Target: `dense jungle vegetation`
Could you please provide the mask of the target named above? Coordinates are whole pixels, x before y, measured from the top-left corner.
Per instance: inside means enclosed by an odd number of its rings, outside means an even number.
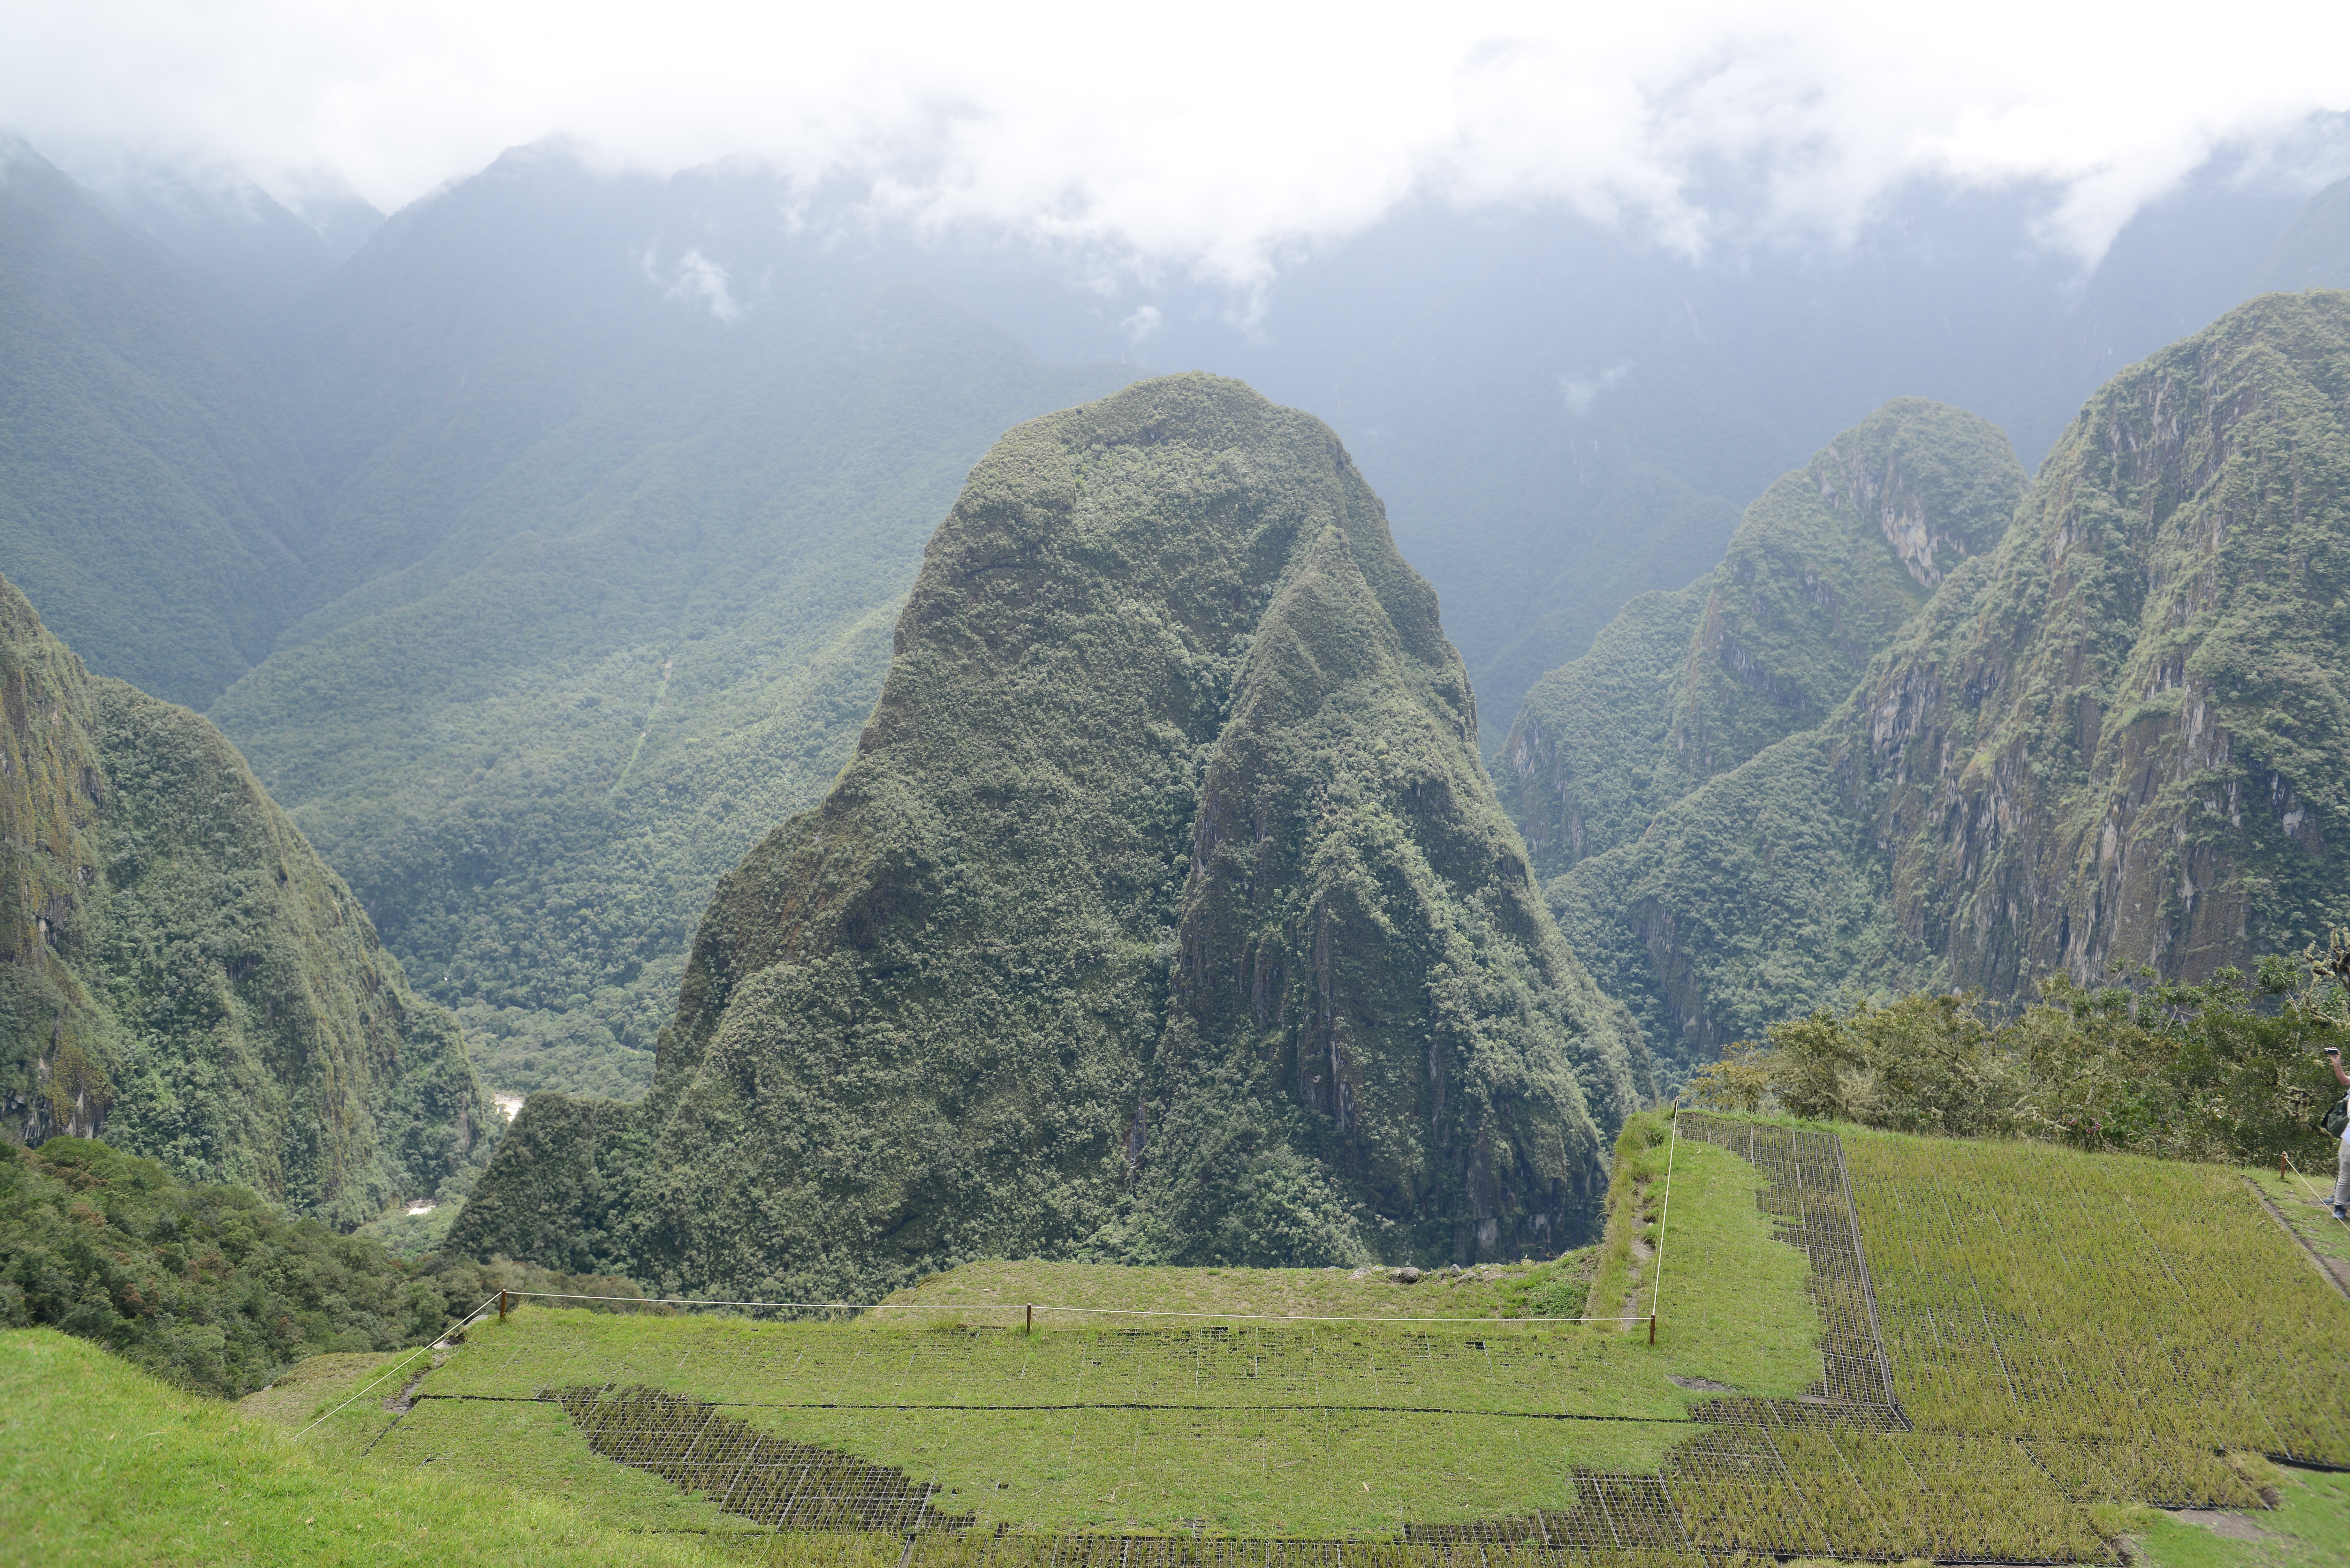
[[[1771,1024],[1764,1040],[1739,1042],[1690,1080],[1689,1095],[1698,1104],[1750,1113],[1771,1111],[1933,1136],[2037,1138],[2078,1147],[2224,1164],[2273,1165],[2282,1150],[2310,1169],[2331,1172],[2334,1141],[2317,1124],[2344,1094],[2319,1054],[2327,1044],[2350,1048],[2350,1007],[2338,982],[2350,951],[2337,933],[2332,950],[2297,964],[2269,954],[2252,977],[2227,969],[2199,986],[2142,974],[2131,983],[2085,989],[2060,973],[2041,978],[2039,1002],[2004,1015],[1980,994],[1908,994],[1880,1001],[1861,999]]]
[[[1578,822],[1593,848],[1545,886],[1564,928],[1606,988],[1627,1001],[1674,1077],[1729,1044],[1859,989],[1977,990],[2001,1008],[2022,1002],[2033,975],[2147,967],[2191,982],[2300,947],[2350,913],[2343,896],[2344,650],[2350,568],[2350,431],[2337,389],[2350,372],[2350,293],[2264,296],[2119,376],[2088,402],[1992,546],[1957,564],[1889,638],[1846,652],[1855,679],[1834,702],[1783,701],[1792,687],[1742,643],[1690,633],[1685,676],[1663,668],[1671,639],[1652,602],[1529,705],[1509,758],[1522,785],[1513,798],[1536,843],[1570,846]],[[1654,776],[1704,756],[1695,730],[1661,722],[1652,695],[1700,673],[1783,706],[1793,732],[1675,799]],[[1779,619],[1822,647],[1849,639],[1838,593],[1779,595]],[[1887,509],[1870,548],[1896,556],[1904,523]],[[1608,721],[1617,712],[1642,756],[1621,761]]]
[[[0,1102],[9,1136],[33,1144],[56,1132],[97,1137],[162,1161],[183,1179],[242,1183],[290,1210],[350,1228],[400,1199],[463,1189],[486,1157],[498,1126],[452,1017],[412,993],[348,888],[322,861],[210,722],[112,679],[92,677],[6,578],[0,576]]]
[[[244,1186],[178,1182],[161,1165],[87,1139],[57,1136],[31,1151],[0,1140],[0,1327],[49,1326],[88,1339],[182,1387],[234,1397],[261,1386],[296,1358],[325,1353],[393,1349],[429,1343],[501,1289],[546,1289],[631,1297],[641,1293],[625,1279],[567,1276],[500,1260],[487,1265],[443,1255],[413,1262],[398,1259],[370,1239],[338,1234],[316,1219],[292,1220]]]

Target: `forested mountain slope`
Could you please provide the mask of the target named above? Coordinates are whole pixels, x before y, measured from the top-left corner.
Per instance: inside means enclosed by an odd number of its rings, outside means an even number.
[[[300,386],[317,415],[314,459],[333,496],[314,531],[312,612],[213,711],[354,888],[422,986],[459,1009],[494,1086],[641,1094],[695,924],[719,877],[779,821],[815,802],[844,762],[881,683],[889,620],[967,467],[1008,424],[1114,388],[1133,374],[1114,367],[1046,370],[1010,338],[916,287],[877,288],[770,228],[734,234],[739,278],[691,245],[704,213],[692,180],[604,179],[557,151],[514,153],[484,175],[403,213],[298,317]]]
[[[1530,692],[1503,750],[1513,807],[1539,873],[1546,875],[1639,836],[1658,811],[1785,736],[1815,726],[1846,696],[1861,671],[1959,563],[1991,547],[2004,531],[2025,483],[2003,434],[1980,417],[1919,399],[1897,399],[1838,437],[1804,468],[1783,476],[1748,508],[1722,561],[1709,576],[1677,595],[1648,595],[1627,607],[1587,656],[1549,674]]]
[[[112,679],[91,677],[11,583],[0,577],[0,1101],[7,1137],[35,1143],[57,1131],[93,1137],[158,1159],[187,1180],[244,1184],[296,1210],[347,1226],[376,1217],[395,1199],[428,1194],[477,1165],[494,1124],[452,1017],[413,995],[348,888],[321,861],[210,722]]]
[[[1427,587],[1397,556],[1378,501],[1327,428],[1231,382],[1198,375],[1156,380],[1013,431],[980,462],[925,554],[874,718],[824,805],[775,830],[724,880],[703,921],[651,1096],[639,1110],[536,1096],[452,1235],[451,1246],[548,1260],[600,1257],[648,1279],[734,1291],[848,1293],[889,1286],[947,1260],[989,1253],[1298,1262],[1551,1251],[1580,1234],[1603,1169],[1601,1136],[1650,1091],[1640,1043],[1559,940],[1476,756],[1473,702]]]
[[[2266,295],[2118,376],[2092,399],[2050,456],[1997,549],[1959,566],[1817,728],[1790,736],[1663,810],[1636,839],[1571,867],[1547,889],[1572,940],[1681,1062],[1829,999],[1844,985],[1950,984],[2015,1000],[2053,969],[2090,983],[2142,965],[2187,981],[2303,945],[2350,914],[2342,888],[2345,592],[2350,584],[2350,294]]]
[[[172,701],[203,707],[269,650],[302,569],[296,555],[307,499],[299,444],[258,349],[224,325],[200,282],[31,151],[0,135],[0,567],[36,598],[62,636],[99,652],[99,666]]]

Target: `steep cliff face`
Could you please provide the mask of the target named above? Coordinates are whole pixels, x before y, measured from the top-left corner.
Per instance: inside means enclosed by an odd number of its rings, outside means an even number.
[[[452,1241],[482,1251],[556,1241],[554,1182],[629,1189],[599,1259],[677,1283],[784,1291],[879,1289],[949,1258],[1098,1249],[1130,1256],[1307,1262],[1495,1254],[1570,1235],[1598,1171],[1601,1127],[1645,1093],[1638,1038],[1576,967],[1528,881],[1523,853],[1476,762],[1473,703],[1428,587],[1397,556],[1379,504],[1327,428],[1226,380],[1166,378],[1014,430],[979,464],[928,548],[873,720],[825,804],[778,829],[723,881],[704,919],[641,1120],[588,1137],[577,1103],[534,1099]],[[644,1152],[614,1167],[602,1152],[633,1136]],[[529,1137],[543,1114],[566,1130]]]
[[[1861,686],[1839,731],[1852,794],[1889,853],[1897,918],[1912,938],[1946,958],[1957,982],[2013,995],[2037,973],[2060,967],[2085,981],[2141,964],[2193,980],[2264,951],[2296,950],[2350,912],[2342,877],[2350,687],[2350,293],[2263,296],[2119,376],[2094,397],[2056,446],[2002,550],[1943,595]]]
[[[1433,600],[1388,550],[1367,495],[1346,493],[1350,511],[1301,541],[1243,660],[1229,715],[1205,766],[1178,937],[1170,1023],[1154,1067],[1159,1116],[1139,1221],[1159,1253],[1182,1259],[1274,1262],[1302,1249],[1282,1238],[1327,1227],[1326,1257],[1358,1250],[1434,1260],[1552,1253],[1580,1232],[1599,1178],[1593,1119],[1612,1127],[1654,1091],[1630,1038],[1561,940],[1475,757],[1473,716],[1459,662],[1437,627]]]
[[[1689,590],[1635,600],[1585,658],[1551,673],[1528,696],[1503,753],[1518,783],[1513,805],[1539,870],[1548,874],[1638,836],[1658,810],[1788,735],[1816,727],[1956,565],[1990,548],[2003,534],[2025,483],[2004,435],[1982,419],[1923,399],[1895,399],[1773,485],[1747,510],[1720,567]]]
[[[1675,1070],[1851,987],[1965,987],[2016,1002],[2053,970],[2095,983],[2141,966],[2190,981],[2304,944],[2350,915],[2342,860],[2350,679],[2350,293],[2263,296],[2122,374],[2095,395],[2056,446],[1998,547],[1963,561],[1883,649],[1822,725],[1783,739],[1657,813],[1637,839],[1575,864],[1546,887],[1564,928],[1613,994],[1626,998]]]
[[[0,833],[6,856],[0,871],[0,1096],[6,1137],[33,1143],[57,1132],[93,1137],[161,1160],[189,1180],[239,1183],[337,1223],[372,1219],[396,1198],[428,1193],[477,1160],[489,1111],[450,1017],[413,997],[360,909],[208,721],[114,680],[92,679],[12,585],[0,578]]]

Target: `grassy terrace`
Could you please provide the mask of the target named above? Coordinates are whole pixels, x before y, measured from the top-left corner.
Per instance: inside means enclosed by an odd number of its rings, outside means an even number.
[[[2272,1462],[2350,1466],[2350,1428],[2334,1369],[2350,1319],[2345,1303],[2234,1170],[1689,1116],[1677,1140],[1643,1120],[1620,1146],[1606,1241],[1561,1263],[1395,1280],[1390,1271],[1140,1271],[1028,1262],[976,1263],[901,1293],[891,1310],[837,1323],[599,1314],[531,1303],[425,1357],[318,1356],[231,1410],[164,1389],[79,1344],[39,1333],[5,1336],[6,1504],[36,1521],[0,1558],[148,1561],[168,1519],[197,1532],[181,1560],[425,1560],[764,1561],[920,1568],[1336,1568],[1331,1541],[1367,1568],[1495,1568],[1519,1561],[1648,1568],[1762,1556],[2111,1561],[2125,1535],[2167,1568],[2335,1562],[2350,1531],[2345,1480]],[[1659,1309],[1660,1328],[1507,1315],[1587,1296],[1592,1316]],[[2235,1510],[2236,1541],[2147,1509],[2149,1503]]]
[[[835,1450],[935,1483],[938,1511],[1028,1530],[1354,1537],[1391,1535],[1410,1524],[1461,1524],[1574,1503],[1575,1468],[1647,1471],[1690,1429],[1688,1410],[1721,1386],[1791,1398],[1816,1375],[1816,1338],[1801,1253],[1773,1237],[1754,1168],[1726,1150],[1683,1143],[1675,1160],[1675,1242],[1715,1262],[1674,1297],[1672,1325],[1651,1348],[1644,1326],[1501,1318],[1523,1301],[1532,1272],[1491,1270],[1397,1284],[1385,1272],[1152,1270],[1027,1262],[972,1264],[892,1299],[953,1310],[871,1314],[848,1324],[613,1316],[531,1303],[483,1326],[420,1386],[414,1408],[397,1417],[369,1397],[328,1422],[333,1442],[380,1464],[452,1466],[672,1529],[748,1529],[711,1500],[596,1457],[550,1390],[652,1388],[703,1403],[770,1434]],[[1109,1316],[1038,1311],[1035,1334],[1022,1332],[1029,1303],[1132,1309]],[[1265,1321],[1251,1314],[1385,1318],[1385,1323]],[[338,1382],[303,1408],[327,1407]]]

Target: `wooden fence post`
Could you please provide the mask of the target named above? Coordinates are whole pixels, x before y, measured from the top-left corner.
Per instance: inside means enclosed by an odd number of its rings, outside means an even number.
[[[1648,1344],[1653,1346],[1656,1343],[1657,1315],[1652,1312],[1649,1318],[1648,1331]]]
[[[508,1292],[503,1287],[499,1293],[499,1318],[502,1323],[506,1320],[508,1313]]]
[[[1025,1322],[1024,1333],[1033,1335],[1034,1321],[1034,1303],[1027,1303],[1025,1310]]]

